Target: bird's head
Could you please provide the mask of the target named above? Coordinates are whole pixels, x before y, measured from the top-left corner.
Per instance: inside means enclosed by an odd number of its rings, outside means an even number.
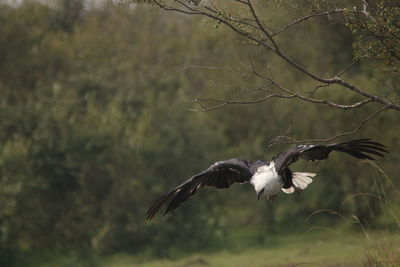
[[[263,193],[264,193],[266,185],[266,180],[261,177],[261,179],[253,179],[252,178],[251,182],[254,187],[255,190],[257,194],[258,200]]]

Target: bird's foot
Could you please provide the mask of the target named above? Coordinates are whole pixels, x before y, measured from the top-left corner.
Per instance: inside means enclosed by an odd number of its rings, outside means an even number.
[[[295,192],[298,196],[303,190],[302,189],[298,187],[294,187],[295,191]]]
[[[274,202],[275,197],[276,199],[276,195],[268,195],[267,197],[271,204],[275,203]]]

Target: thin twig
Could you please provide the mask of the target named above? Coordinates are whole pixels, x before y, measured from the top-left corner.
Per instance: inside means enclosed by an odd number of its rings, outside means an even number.
[[[329,10],[312,14],[297,19],[278,30],[274,33],[273,32],[272,36],[275,36],[281,33],[298,24],[305,21],[313,18],[322,16],[326,16],[330,14],[337,13],[342,13],[346,11],[347,10],[341,9],[336,9],[334,10]]]
[[[363,126],[369,121],[385,110],[390,108],[386,106],[380,109],[379,109],[363,120],[361,121],[356,124],[357,126],[352,130],[334,135],[334,136],[324,139],[311,139],[299,140],[295,140],[291,137],[286,137],[286,140],[290,140],[288,141],[280,141],[282,138],[283,140],[282,136],[277,137],[271,140],[269,143],[268,147],[272,147],[273,145],[282,144],[300,144],[321,142],[329,142],[341,137],[352,135],[360,131]]]
[[[153,0],[159,7],[169,11],[181,12],[182,13],[194,15],[200,15],[208,17],[217,21],[227,26],[235,32],[252,41],[266,48],[274,53],[293,67],[316,81],[326,84],[337,84],[367,98],[371,98],[373,102],[376,102],[384,105],[396,110],[400,111],[400,105],[398,104],[392,103],[383,98],[365,91],[351,84],[337,76],[330,78],[324,78],[311,72],[301,65],[290,58],[285,54],[281,50],[272,37],[261,23],[258,18],[253,7],[249,1],[248,3],[254,18],[258,25],[260,30],[266,35],[268,40],[272,42],[272,46],[268,44],[265,40],[260,39],[250,32],[244,31],[230,22],[228,17],[224,16],[222,12],[212,8],[205,6],[201,9],[192,7],[179,0],[175,0],[175,2],[181,5],[184,9],[176,8],[168,6],[156,0]]]
[[[262,24],[254,9],[252,3],[251,5],[251,0],[248,0],[248,5],[252,15],[253,15],[254,19],[261,30],[271,42],[273,45],[276,51],[278,51],[280,50],[277,44],[271,35]]]

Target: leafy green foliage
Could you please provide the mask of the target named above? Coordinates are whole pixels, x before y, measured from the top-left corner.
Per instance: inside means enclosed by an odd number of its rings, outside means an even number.
[[[181,102],[198,97],[215,96],[233,98],[245,91],[250,93],[249,97],[258,96],[259,92],[250,88],[255,81],[246,76],[238,63],[252,57],[255,64],[266,70],[271,63],[279,70],[274,75],[306,92],[311,82],[285,72],[286,66],[261,50],[243,43],[233,34],[223,28],[213,30],[201,20],[162,13],[139,6],[130,9],[105,6],[86,10],[80,5],[59,1],[60,5],[50,6],[34,1],[25,1],[19,7],[0,2],[0,248],[6,262],[14,252],[54,249],[66,249],[104,253],[121,251],[171,257],[190,250],[228,246],[224,241],[231,240],[229,245],[235,248],[243,239],[230,238],[239,231],[258,230],[248,243],[263,243],[269,234],[300,231],[309,226],[304,220],[314,211],[320,209],[337,209],[346,214],[356,214],[362,222],[373,222],[382,210],[371,199],[351,200],[341,204],[348,194],[360,192],[375,192],[377,178],[369,168],[357,165],[357,161],[334,156],[330,161],[318,164],[300,163],[293,167],[297,170],[315,170],[319,175],[304,195],[280,197],[274,205],[259,201],[250,187],[236,185],[227,191],[205,190],[168,217],[158,219],[147,225],[144,220],[146,210],[154,199],[173,186],[217,160],[235,157],[269,159],[285,147],[266,149],[267,141],[286,130],[292,120],[298,136],[311,137],[327,136],[365,116],[368,109],[351,113],[300,103],[270,102],[260,105],[229,107],[221,112],[199,113],[187,111],[193,105]],[[292,36],[280,37],[284,46],[297,45],[296,56],[307,60],[310,68],[338,69],[337,58],[348,58],[352,51],[345,50],[339,41],[348,36],[341,30],[337,37],[324,32],[325,26],[322,22]],[[389,114],[365,131],[364,135],[386,143],[393,152],[384,163],[391,175],[399,173],[398,156],[398,117]],[[320,93],[344,102],[351,101],[355,98],[339,91],[328,90]],[[374,86],[360,67],[351,74],[364,86]],[[331,225],[342,221],[321,214],[315,221]],[[221,68],[198,68],[194,66],[216,66]],[[315,52],[328,55],[322,60]]]
[[[371,59],[379,62],[379,70],[388,72],[399,73],[400,63],[400,8],[396,2],[397,1],[379,0],[374,3],[374,6],[366,6],[363,14],[361,15],[348,17],[348,25],[356,37],[354,45],[356,59]]]

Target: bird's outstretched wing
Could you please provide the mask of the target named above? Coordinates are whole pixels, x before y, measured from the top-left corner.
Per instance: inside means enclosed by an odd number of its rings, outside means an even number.
[[[151,220],[162,206],[162,205],[171,200],[167,208],[164,213],[164,215],[174,210],[183,202],[196,193],[199,188],[209,186],[221,189],[226,188],[235,183],[248,183],[252,175],[250,168],[250,162],[240,159],[231,159],[229,160],[216,162],[207,169],[195,175],[177,187],[166,193],[156,200],[147,212],[147,220]]]
[[[281,153],[274,159],[275,163],[275,167],[278,172],[279,173],[286,168],[292,163],[297,161],[300,158],[305,159],[310,161],[323,160],[328,158],[329,154],[333,151],[337,151],[346,153],[354,157],[361,159],[365,159],[374,160],[373,156],[384,156],[383,153],[387,153],[386,147],[379,143],[372,141],[369,139],[357,139],[344,142],[325,145],[299,145],[296,147]]]

